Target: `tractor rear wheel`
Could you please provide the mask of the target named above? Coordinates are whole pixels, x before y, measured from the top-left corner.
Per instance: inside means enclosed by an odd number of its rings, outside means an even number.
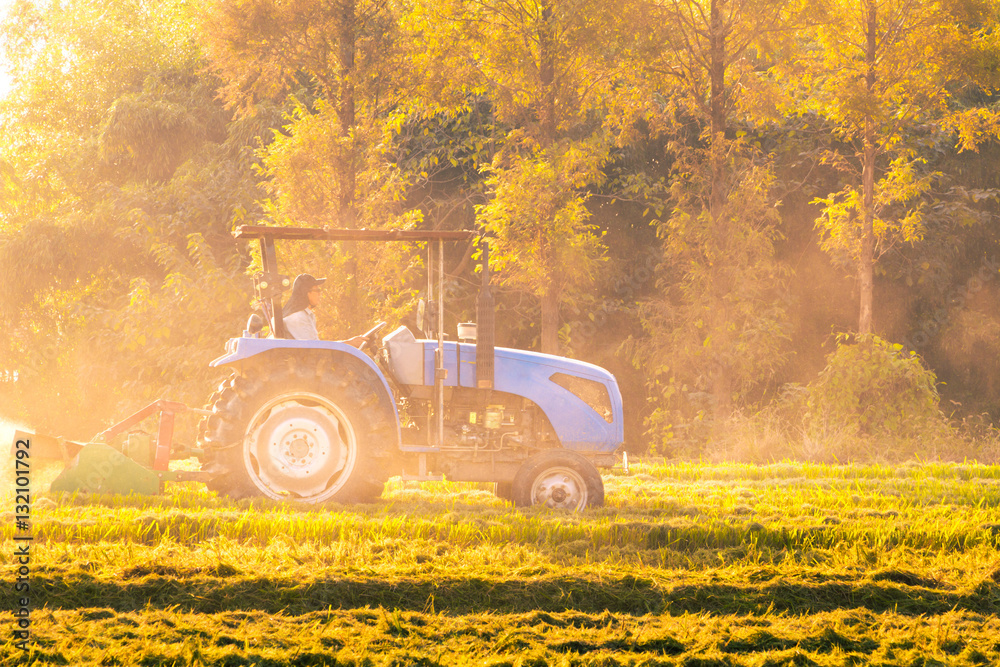
[[[514,504],[519,507],[542,505],[550,508],[577,511],[589,507],[601,507],[604,501],[604,488],[602,479],[597,469],[588,459],[573,451],[564,449],[547,449],[529,458],[520,468],[514,478],[511,493]]]
[[[219,391],[212,408],[214,414],[207,419],[203,437],[206,447],[214,451],[214,460],[208,468],[217,474],[209,486],[219,492],[236,497],[261,495],[276,499],[315,503],[328,501],[365,502],[379,497],[389,473],[387,459],[393,443],[393,419],[381,397],[385,390],[364,369],[353,368],[349,361],[342,364],[308,355],[291,356],[274,367],[259,366],[235,377]]]

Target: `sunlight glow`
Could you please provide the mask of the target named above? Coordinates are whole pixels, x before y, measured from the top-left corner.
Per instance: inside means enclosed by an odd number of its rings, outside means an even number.
[[[12,77],[8,70],[9,64],[4,54],[0,51],[0,100],[5,99],[9,93],[12,85]],[[8,12],[13,0],[0,0],[0,23],[5,23],[8,19]]]

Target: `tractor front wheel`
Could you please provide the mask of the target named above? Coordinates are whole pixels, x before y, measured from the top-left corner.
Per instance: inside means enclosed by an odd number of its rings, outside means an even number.
[[[229,392],[223,390],[214,403],[205,438],[215,454],[214,468],[218,475],[209,486],[231,496],[261,495],[276,499],[314,503],[332,500],[343,502],[367,502],[379,496],[389,472],[384,460],[391,446],[392,420],[379,397],[383,390],[362,371],[307,358],[290,361],[266,372],[262,368],[233,378]]]
[[[291,497],[308,501],[320,501],[335,495],[351,478],[359,458],[359,437],[356,427],[358,416],[342,401],[335,402],[319,394],[300,389],[277,393],[260,407],[248,423],[242,448],[243,469],[252,484],[266,496],[277,499]]]
[[[600,474],[590,461],[578,453],[563,449],[548,449],[528,459],[519,469],[512,484],[511,493],[514,504],[519,507],[542,505],[550,508],[577,511],[585,508],[602,506],[604,501],[604,487]]]

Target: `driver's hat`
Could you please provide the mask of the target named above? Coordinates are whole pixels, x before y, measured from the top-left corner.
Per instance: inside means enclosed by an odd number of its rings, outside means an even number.
[[[316,278],[309,274],[300,274],[295,279],[293,287],[293,291],[308,291],[315,287],[321,286],[328,279],[324,278]]]

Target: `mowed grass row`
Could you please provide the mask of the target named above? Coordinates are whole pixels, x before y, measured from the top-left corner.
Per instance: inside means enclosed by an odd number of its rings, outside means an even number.
[[[32,595],[36,664],[600,664],[731,665],[870,664],[992,664],[1000,662],[994,613],[1000,603],[998,467],[971,465],[908,466],[897,471],[877,466],[803,466],[796,476],[795,466],[671,466],[637,465],[632,474],[607,476],[608,506],[574,515],[536,510],[519,511],[493,497],[485,485],[392,483],[379,504],[306,508],[262,501],[231,503],[194,486],[171,486],[164,497],[50,497],[35,503]],[[15,664],[13,641],[4,639],[0,664]],[[13,589],[0,589],[0,609],[14,608]],[[12,550],[11,520],[3,521],[0,536]],[[3,563],[4,579],[11,580],[14,566]],[[237,618],[243,635],[226,630]]]
[[[583,613],[662,614],[701,613],[723,614],[812,613],[845,609],[936,615],[955,609],[987,614],[996,612],[1000,589],[995,571],[961,575],[961,565],[977,566],[972,560],[950,565],[945,555],[922,563],[906,562],[887,567],[805,567],[787,563],[755,567],[741,563],[693,572],[634,566],[559,565],[543,557],[528,555],[529,564],[505,568],[504,558],[498,564],[475,552],[463,567],[415,567],[411,562],[374,564],[365,569],[326,565],[302,557],[284,564],[257,556],[258,563],[235,565],[229,560],[204,565],[191,563],[186,554],[137,565],[90,567],[88,562],[61,567],[40,564],[32,590],[32,602],[50,609],[69,610],[96,606],[123,612],[146,607],[207,614],[235,610],[301,614],[320,610],[377,607],[419,611],[432,607],[441,612],[463,615],[487,610],[504,613],[579,611]],[[13,606],[13,595],[5,594],[3,603]]]
[[[360,515],[346,511],[321,515],[217,514],[210,511],[150,513],[146,510],[120,512],[114,523],[98,518],[39,518],[35,524],[35,538],[46,544],[107,541],[157,544],[167,539],[190,545],[219,538],[264,546],[276,539],[289,538],[298,542],[334,542],[371,543],[393,538],[438,541],[461,546],[529,544],[553,547],[568,546],[601,557],[614,557],[617,551],[668,549],[681,552],[749,546],[755,549],[786,550],[830,549],[845,542],[869,549],[906,548],[959,551],[982,546],[996,547],[1000,542],[1000,527],[993,523],[994,511],[958,513],[903,519],[897,516],[857,517],[822,516],[796,520],[772,514],[760,517],[735,516],[722,520],[700,515],[645,520],[626,516],[598,516],[591,522],[567,522],[549,515],[503,513],[475,516],[475,508],[458,511],[446,511],[433,518],[409,516],[402,511],[390,514]]]
[[[162,497],[70,497],[36,504],[33,514],[34,538],[46,543],[132,542],[157,545],[167,539],[189,545],[220,538],[263,546],[283,537],[298,543],[352,542],[356,544],[395,539],[440,541],[459,546],[528,544],[555,547],[571,545],[588,553],[645,551],[663,548],[678,552],[745,547],[800,551],[849,544],[870,549],[901,548],[959,551],[1000,544],[1000,483],[992,478],[993,467],[980,466],[983,477],[942,476],[821,478],[813,477],[758,479],[759,469],[734,465],[752,479],[706,479],[687,483],[641,471],[632,476],[608,477],[608,506],[576,516],[537,510],[516,511],[480,485],[395,483],[379,503],[363,506],[301,507],[267,501],[232,503],[192,486],[174,486]],[[15,527],[12,519],[0,523],[0,539],[11,539]],[[828,466],[833,474],[842,470]]]
[[[677,616],[535,611],[521,614],[481,613],[455,616],[432,611],[408,612],[392,609],[328,610],[299,615],[234,612],[199,614],[149,609],[124,613],[95,608],[72,611],[45,611],[36,615],[34,628],[36,643],[26,661],[5,651],[0,657],[0,665],[210,665],[274,667],[287,665],[396,666],[481,665],[487,667],[591,666],[596,667],[745,667],[876,665],[942,665],[973,666],[998,664],[1000,624],[994,616],[950,611],[934,618],[853,610],[803,615],[765,614],[760,616],[691,614]]]

